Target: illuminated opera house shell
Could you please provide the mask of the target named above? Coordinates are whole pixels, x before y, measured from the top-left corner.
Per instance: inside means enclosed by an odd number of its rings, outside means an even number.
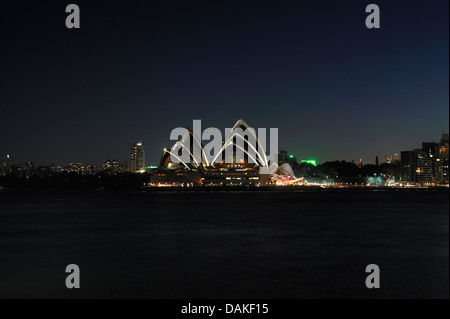
[[[191,129],[187,128],[186,129],[183,137],[173,145],[171,149],[164,149],[160,162],[158,172],[151,177],[151,184],[155,186],[167,185],[171,184],[176,185],[256,185],[258,186],[271,184],[274,175],[283,175],[295,178],[294,173],[290,165],[286,163],[280,166],[274,163],[270,164],[266,153],[258,138],[253,130],[245,131],[251,127],[243,120],[239,119],[233,126],[231,130],[228,134],[222,141],[222,147],[215,157],[208,157],[201,142],[193,133]],[[244,158],[238,162],[229,159],[225,161],[226,152],[225,151],[228,147],[233,147],[233,156],[234,158],[238,147],[244,154]],[[179,157],[177,153],[180,149],[189,153],[189,161],[184,161]],[[248,132],[253,135],[252,142],[249,142],[247,136],[242,136],[244,131]],[[191,152],[195,147],[199,148],[201,152]],[[176,158],[179,163],[174,163],[171,158]],[[253,147],[253,152],[247,151]],[[236,142],[240,139],[240,143]]]

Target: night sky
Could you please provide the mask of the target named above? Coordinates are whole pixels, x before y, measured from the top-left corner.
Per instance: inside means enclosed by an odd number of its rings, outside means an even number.
[[[143,141],[149,165],[158,163],[163,147],[170,147],[169,134],[174,127],[192,126],[192,119],[202,119],[204,127],[229,128],[240,116],[253,127],[279,127],[279,149],[286,149],[300,158],[315,158],[320,161],[339,160],[374,162],[376,157],[420,147],[422,141],[438,141],[442,132],[449,130],[449,0],[417,1],[231,1],[65,1],[35,1],[0,4],[1,65],[0,80],[0,153],[10,153],[15,164],[30,161],[40,164],[79,162],[97,164],[107,159],[127,160],[132,142]],[[377,3],[381,9],[381,29],[367,29],[365,8],[368,3]],[[71,3],[79,4],[81,11],[81,29],[67,29],[65,7]]]

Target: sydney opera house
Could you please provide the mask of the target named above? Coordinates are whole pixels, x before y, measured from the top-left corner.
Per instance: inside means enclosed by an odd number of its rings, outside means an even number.
[[[254,132],[243,120],[239,119],[233,126],[228,134],[222,140],[220,151],[215,156],[211,156],[197,136],[193,135],[192,129],[186,128],[183,137],[174,144],[171,149],[164,149],[158,169],[151,177],[149,186],[155,187],[229,186],[261,186],[302,184],[304,180],[295,178],[293,170],[290,165],[286,163],[280,166],[275,162],[269,161],[266,151]],[[188,160],[183,160],[176,151],[181,149],[189,153]],[[189,150],[196,148],[201,151],[197,155]]]

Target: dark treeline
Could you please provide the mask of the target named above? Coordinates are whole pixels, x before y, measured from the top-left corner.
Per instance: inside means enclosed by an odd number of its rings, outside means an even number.
[[[39,169],[26,172],[23,171],[19,174],[12,173],[6,176],[0,176],[0,186],[4,188],[18,189],[49,188],[90,189],[140,189],[145,184],[149,183],[150,178],[150,174],[135,174],[126,172],[118,173],[113,173],[106,171],[95,174],[83,174],[75,172],[53,172],[37,168]],[[314,178],[318,180],[326,180],[341,183],[362,184],[367,183],[368,178],[378,177],[384,180],[391,179],[400,180],[400,164],[365,165],[360,167],[354,163],[342,161],[334,161],[315,166],[309,164],[293,162],[289,163],[292,167],[297,177]]]
[[[59,189],[63,188],[70,189],[140,189],[144,184],[149,182],[149,174],[142,174],[122,173],[115,175],[103,174],[89,175],[85,175],[69,172],[62,172],[49,175],[42,175],[20,176],[11,175],[7,176],[0,176],[0,185],[7,189],[24,189],[47,188],[52,188]]]
[[[304,177],[329,178],[333,179],[337,182],[358,184],[366,182],[368,177],[382,177],[385,179],[392,178],[399,181],[401,174],[401,167],[399,162],[392,164],[385,163],[380,165],[376,165],[368,164],[361,167],[352,162],[340,161],[334,161],[332,162],[328,162],[315,166],[305,163],[297,164],[299,163],[290,163],[298,177]]]

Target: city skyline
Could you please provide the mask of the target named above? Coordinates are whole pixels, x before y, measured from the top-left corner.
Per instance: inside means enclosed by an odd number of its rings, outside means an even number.
[[[287,149],[300,158],[315,158],[320,162],[336,160],[374,162],[376,158],[414,148],[419,141],[436,141],[443,131],[448,132],[449,101],[448,90],[448,1],[436,1],[425,5],[416,1],[409,1],[407,15],[403,3],[380,1],[382,28],[377,30],[368,30],[364,23],[366,2],[300,4],[296,2],[277,4],[260,3],[258,7],[237,2],[222,4],[187,3],[153,4],[138,1],[96,2],[77,1],[82,13],[82,29],[70,30],[65,27],[65,5],[34,3],[24,8],[17,4],[7,3],[4,9],[8,13],[1,21],[5,60],[0,78],[3,89],[2,118],[0,152],[10,154],[17,163],[32,161],[39,164],[78,162],[99,163],[114,157],[121,162],[128,159],[128,145],[141,139],[149,150],[164,149],[171,129],[194,119],[223,128],[239,117],[251,118],[254,127],[278,127],[282,149]],[[147,164],[157,164],[160,152],[148,152]],[[19,22],[24,19],[35,25],[32,29]]]
[[[32,163],[39,166],[46,166],[54,164],[60,166],[66,166],[75,163],[79,163],[88,165],[99,166],[109,161],[116,161],[121,164],[126,165],[130,165],[130,161],[137,158],[131,158],[133,155],[133,148],[139,145],[139,147],[144,148],[145,143],[141,141],[128,144],[127,156],[103,156],[103,160],[97,162],[89,161],[80,161],[72,160],[65,162],[52,161],[44,163],[31,160],[19,161],[14,159],[14,154],[13,154],[0,150],[0,154],[7,156],[13,165],[19,165],[27,163]],[[423,143],[436,143],[438,144],[443,135],[448,134],[448,132],[442,132],[442,135],[432,140],[423,141],[421,142],[411,143],[412,147],[408,148],[400,149],[394,152],[381,155],[377,155],[371,160],[363,160],[367,157],[362,156],[357,159],[351,159],[333,158],[325,160],[321,160],[314,156],[306,157],[282,148],[279,148],[279,152],[288,151],[291,156],[294,156],[300,160],[306,162],[312,159],[317,163],[321,163],[337,161],[342,161],[369,164],[376,164],[377,157],[380,161],[380,164],[384,163],[392,157],[399,156],[402,151],[420,149],[420,145]],[[143,164],[140,166],[142,170],[142,165],[146,167],[154,166],[159,164],[159,159],[154,162],[149,162],[145,160],[145,152],[144,157]],[[156,153],[160,150],[152,150],[147,154],[152,154],[152,158],[156,156],[152,153]],[[132,152],[131,157],[129,148],[131,144]]]
[[[443,134],[439,142],[422,142],[421,147],[403,151],[385,158],[381,161],[376,156],[376,164],[359,162],[333,161],[319,163],[314,159],[300,159],[286,150],[279,150],[276,157],[278,162],[272,162],[272,155],[267,154],[267,158],[259,153],[257,162],[249,150],[252,146],[259,148],[258,136],[254,142],[245,138],[244,131],[250,126],[240,118],[232,127],[237,130],[228,133],[230,140],[225,139],[219,152],[208,160],[205,153],[195,156],[186,148],[190,155],[172,158],[172,152],[178,153],[175,147],[169,150],[165,149],[157,166],[146,166],[144,144],[140,142],[132,143],[129,160],[122,164],[114,160],[106,160],[100,166],[80,163],[71,163],[67,165],[55,165],[39,166],[30,162],[20,165],[12,162],[9,154],[0,154],[0,176],[7,178],[2,181],[25,183],[29,178],[33,179],[32,186],[39,178],[41,185],[49,186],[53,177],[58,178],[52,182],[60,180],[57,176],[61,174],[72,173],[71,178],[67,179],[67,174],[63,179],[68,185],[79,182],[86,187],[114,187],[136,185],[135,181],[143,183],[139,187],[170,187],[233,186],[237,187],[304,186],[339,187],[425,187],[448,186],[449,134]],[[188,128],[182,138],[174,146],[188,147],[193,133]],[[120,178],[114,182],[107,178],[102,180],[96,179],[108,176]],[[244,154],[239,155],[237,151],[239,143]],[[201,145],[201,149],[208,149],[208,145]],[[147,173],[150,175],[132,174],[128,173]],[[226,150],[232,151],[227,156]],[[232,150],[230,145],[236,145]]]
[[[70,161],[66,163],[59,163],[55,161],[48,163],[37,163],[33,161],[14,162],[13,157],[10,153],[5,152],[1,152],[0,156],[8,160],[13,165],[18,165],[30,163],[39,166],[47,166],[51,165],[64,166],[75,164],[82,164],[95,166],[99,166],[113,162],[124,166],[128,170],[132,172],[138,172],[146,167],[157,167],[154,165],[159,163],[146,163],[145,157],[144,142],[140,141],[131,144],[131,154],[129,153],[125,160],[120,160],[113,156],[107,157],[99,163],[74,161]],[[431,152],[430,150],[426,151],[425,149],[435,146],[437,147],[447,140],[449,133],[443,132],[440,138],[429,141],[422,141],[421,143],[422,147],[418,147],[420,143],[409,149],[402,149],[401,151],[389,154],[386,154],[381,157],[377,155],[373,162],[365,162],[361,156],[358,161],[354,160],[349,161],[344,159],[337,159],[321,161],[317,160],[317,158],[304,158],[285,149],[278,149],[278,156],[280,156],[295,160],[301,163],[306,163],[316,165],[322,163],[337,161],[353,162],[353,163],[361,165],[377,165],[385,163],[389,163],[393,160],[398,162],[400,159],[400,154],[403,152],[421,150],[426,153]],[[137,163],[132,164],[133,160]]]

